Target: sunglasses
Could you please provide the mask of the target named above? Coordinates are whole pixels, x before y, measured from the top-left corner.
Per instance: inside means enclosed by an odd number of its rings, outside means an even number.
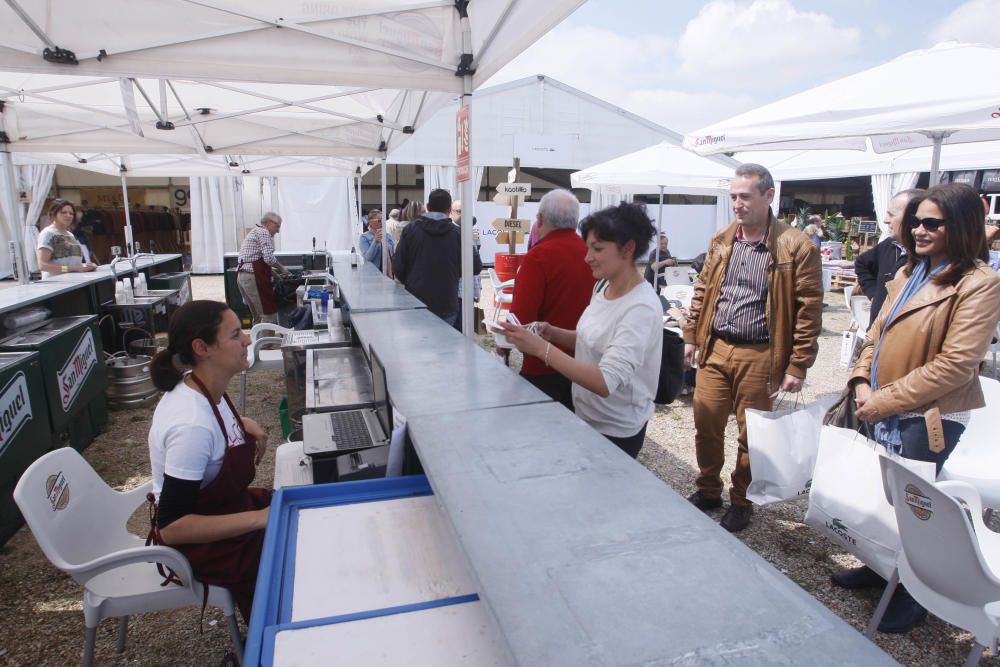
[[[921,226],[928,232],[936,232],[941,226],[946,224],[946,220],[942,219],[929,217],[921,219],[912,216],[908,221],[908,225],[911,230],[914,230]]]

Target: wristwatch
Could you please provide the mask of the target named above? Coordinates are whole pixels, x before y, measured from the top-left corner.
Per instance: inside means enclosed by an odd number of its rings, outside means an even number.
[[[69,267],[67,265],[63,265],[62,267],[61,265],[61,273],[66,273],[69,271]]]

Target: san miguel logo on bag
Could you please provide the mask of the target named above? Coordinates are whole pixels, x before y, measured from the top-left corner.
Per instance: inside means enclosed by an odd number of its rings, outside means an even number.
[[[95,342],[91,329],[87,328],[70,356],[57,375],[57,379],[63,411],[68,411],[83,386],[91,371],[96,367],[98,362]]]
[[[59,474],[49,476],[46,481],[46,491],[50,505],[53,511],[65,509],[68,505],[70,499],[68,483],[62,472],[57,473]]]
[[[906,503],[917,518],[921,520],[926,521],[930,518],[933,512],[933,506],[932,502],[928,497],[924,496],[919,488],[912,484],[907,484],[904,490]]]
[[[850,536],[848,527],[838,518],[833,518],[829,521],[825,522],[825,526],[836,535],[843,540],[854,546],[858,546],[856,539]]]
[[[23,372],[18,372],[0,392],[0,453],[2,453],[9,443],[26,423],[33,418],[32,409],[29,397],[27,380]]]

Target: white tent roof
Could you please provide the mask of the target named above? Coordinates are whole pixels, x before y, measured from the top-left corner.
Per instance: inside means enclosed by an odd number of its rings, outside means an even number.
[[[674,142],[668,140],[655,145],[572,174],[571,179],[573,186],[599,191],[613,190],[623,195],[657,193],[661,185],[665,194],[697,194],[716,196],[728,190],[729,181],[738,162],[726,157],[709,158],[701,157],[683,149]]]
[[[514,156],[521,158],[521,167],[532,167],[576,169],[603,161],[669,138],[679,143],[682,135],[546,76],[537,75],[474,92],[470,122],[472,163],[476,166],[509,165]],[[458,101],[453,101],[420,126],[410,140],[392,151],[388,162],[400,164],[455,165],[455,114],[458,109]]]
[[[133,77],[331,85],[462,92],[462,79],[455,75],[463,51],[461,23],[456,0],[337,0],[330,2],[302,2],[298,0],[105,0],[98,5],[77,0],[20,0],[0,5],[0,70],[85,75],[103,77]],[[553,0],[534,4],[523,0],[476,0],[467,3],[472,35],[474,87],[483,82],[583,3],[579,0]],[[71,52],[77,65],[55,64],[44,59],[44,50]]]
[[[1000,80],[990,74],[1000,70],[1000,48],[981,45],[943,43],[928,49],[909,52],[887,63],[789,97],[688,134],[684,146],[703,155],[723,152],[812,148],[867,150],[869,140],[875,153],[932,145],[931,134],[946,133],[944,144],[1000,139]]]

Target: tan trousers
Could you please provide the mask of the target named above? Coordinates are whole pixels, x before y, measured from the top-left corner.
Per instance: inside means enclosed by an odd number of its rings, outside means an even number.
[[[696,431],[695,439],[697,460],[700,472],[696,480],[697,487],[706,498],[720,498],[723,488],[721,473],[725,458],[725,431],[730,414],[735,410],[739,432],[737,458],[732,476],[730,496],[732,505],[745,506],[751,504],[746,499],[746,491],[751,479],[745,419],[745,408],[771,410],[771,400],[767,391],[769,344],[745,345],[733,345],[716,338],[710,345],[706,361],[697,371],[693,406]]]
[[[267,316],[263,314],[263,309],[258,292],[254,274],[241,271],[237,275],[237,285],[245,303],[251,312],[252,326],[261,323],[277,323],[277,312]]]

